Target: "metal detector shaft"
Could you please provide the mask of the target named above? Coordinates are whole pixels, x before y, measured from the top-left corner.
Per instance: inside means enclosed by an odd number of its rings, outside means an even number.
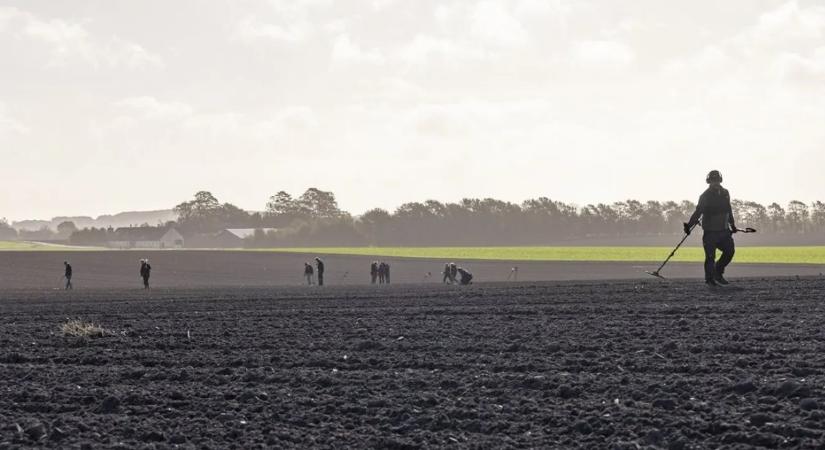
[[[657,269],[654,273],[658,274],[660,271],[669,261],[675,254],[681,246],[689,236],[689,233],[685,233],[685,234],[681,240],[677,245],[672,251],[666,259]],[[695,224],[691,229],[691,232],[696,226]]]

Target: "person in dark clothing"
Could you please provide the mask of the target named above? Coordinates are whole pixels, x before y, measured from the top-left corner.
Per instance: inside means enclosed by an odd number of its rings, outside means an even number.
[[[385,280],[385,264],[381,261],[378,265],[378,276],[379,284],[384,284]]]
[[[384,263],[384,276],[385,284],[390,284],[390,266],[388,263]]]
[[[729,192],[721,186],[723,180],[719,171],[713,170],[706,176],[706,181],[710,186],[701,195],[695,211],[687,223],[683,224],[685,233],[690,234],[695,225],[701,222],[703,230],[703,244],[705,256],[704,268],[706,285],[710,286],[725,285],[729,284],[723,275],[727,266],[731,262],[735,252],[735,247],[732,235],[738,231],[733,216]],[[722,252],[720,259],[716,260],[716,249]]]
[[[460,278],[460,284],[463,285],[469,285],[471,282],[473,277],[471,273],[465,269],[458,267],[457,270],[458,275]]]
[[[149,279],[151,274],[151,266],[149,263],[148,259],[141,260],[140,275],[143,281],[144,289],[150,289],[149,283]]]
[[[449,263],[445,263],[443,274],[443,280],[442,282],[446,284],[451,284],[450,277],[450,273],[451,273],[450,269],[450,265]]]
[[[379,265],[377,261],[373,261],[375,262],[372,262],[370,268],[371,284],[376,284],[376,281],[379,274]]]
[[[307,262],[305,262],[304,273],[304,275],[307,281],[308,285],[313,285],[313,280],[314,270],[312,266],[312,265]]]
[[[71,281],[73,273],[72,266],[66,261],[64,261],[64,276],[66,280],[65,290],[69,290],[73,289],[73,286]]]
[[[323,278],[325,269],[323,261],[320,258],[316,257],[315,260],[316,261],[317,273],[318,286],[323,286],[324,280]]]
[[[454,263],[450,263],[450,278],[451,284],[455,284],[457,281],[458,272],[457,269],[457,265]]]

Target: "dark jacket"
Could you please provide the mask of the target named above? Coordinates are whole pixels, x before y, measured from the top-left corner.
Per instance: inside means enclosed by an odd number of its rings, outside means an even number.
[[[323,261],[322,262],[319,258],[316,262],[317,270],[318,274],[323,274],[325,269]]]
[[[701,195],[695,211],[687,224],[691,227],[698,223],[701,216],[701,223],[704,231],[729,231],[736,227],[732,211],[729,192],[724,188],[719,185],[711,186]]]
[[[72,277],[72,267],[70,264],[66,264],[65,267],[65,277],[68,278]]]

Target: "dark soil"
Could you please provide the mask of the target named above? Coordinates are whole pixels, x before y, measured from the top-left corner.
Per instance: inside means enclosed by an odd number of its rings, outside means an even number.
[[[313,257],[321,256],[326,262],[326,283],[330,285],[361,285],[369,283],[369,265],[376,257],[223,251],[136,251],[51,252],[0,252],[0,289],[23,288],[57,289],[63,285],[63,261],[68,259],[72,263],[74,271],[73,283],[77,289],[104,288],[127,288],[143,286],[139,276],[139,259],[148,257],[153,267],[151,282],[154,287],[274,286],[304,285],[303,273],[304,261],[312,262]],[[574,262],[459,261],[455,262],[469,269],[477,282],[507,281],[513,267],[518,267],[518,280],[525,281],[636,279],[647,276],[643,272],[656,269],[660,263]],[[385,258],[392,266],[392,283],[440,283],[444,260],[404,258]],[[735,260],[726,273],[729,277],[816,276],[825,271],[825,267],[814,265],[738,264]],[[661,273],[670,278],[703,278],[703,271],[701,263],[670,263]]]
[[[825,441],[825,280],[804,279],[742,280],[735,289],[712,292],[693,282],[531,283],[461,287],[431,286],[191,289],[52,291],[0,291],[0,447],[213,448],[314,447],[318,448],[527,447],[645,448],[822,448]],[[108,330],[102,338],[64,338],[58,327],[70,318],[94,322]]]

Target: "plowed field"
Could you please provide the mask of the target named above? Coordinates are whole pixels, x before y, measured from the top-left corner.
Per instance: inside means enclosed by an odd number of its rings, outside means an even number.
[[[823,448],[825,436],[825,279],[811,277],[739,280],[735,287],[711,292],[695,281],[644,281],[481,284],[463,287],[434,285],[225,288],[88,289],[71,291],[16,289],[0,291],[0,447],[225,448],[302,447],[333,448],[511,447],[656,448],[770,447]],[[95,323],[107,330],[101,337],[65,337],[59,327],[72,318]]]

